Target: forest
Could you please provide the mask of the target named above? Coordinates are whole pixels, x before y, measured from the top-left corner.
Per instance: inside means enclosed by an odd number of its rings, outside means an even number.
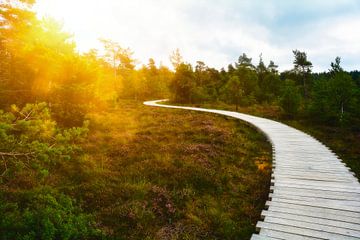
[[[265,63],[261,56],[255,61],[245,53],[239,53],[239,58],[224,68],[216,69],[199,60],[194,66],[184,60],[179,49],[174,50],[170,57],[172,67],[157,64],[153,58],[141,66],[133,56],[134,52],[109,39],[100,39],[103,49],[93,49],[84,53],[78,52],[72,35],[64,31],[61,24],[50,18],[39,19],[32,9],[34,1],[28,0],[0,2],[0,217],[0,239],[211,239],[243,239],[249,237],[254,229],[267,195],[270,176],[271,148],[262,135],[244,124],[208,114],[186,113],[180,111],[155,110],[141,105],[144,100],[167,99],[172,103],[196,106],[209,106],[243,112],[278,120],[312,134],[326,143],[343,158],[347,165],[360,177],[360,150],[356,148],[360,143],[360,74],[358,70],[346,71],[342,68],[340,56],[335,56],[326,72],[312,72],[313,65],[305,51],[293,49],[293,69],[279,72],[276,60]]]

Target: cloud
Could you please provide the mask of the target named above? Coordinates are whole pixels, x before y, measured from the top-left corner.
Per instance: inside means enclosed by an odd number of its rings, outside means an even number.
[[[251,1],[237,0],[218,1],[214,0],[200,0],[196,1],[186,0],[90,0],[86,1],[58,0],[38,0],[37,9],[41,15],[48,14],[64,21],[68,29],[75,34],[80,50],[84,51],[92,47],[98,47],[97,42],[98,37],[111,38],[125,47],[129,47],[135,51],[135,56],[145,64],[150,57],[169,65],[169,55],[174,49],[179,48],[187,61],[194,63],[199,59],[216,68],[224,67],[237,60],[238,56],[244,52],[252,57],[255,64],[258,60],[258,56],[262,53],[265,61],[273,60],[280,65],[281,70],[292,68],[292,49],[306,50],[310,59],[315,65],[314,69],[318,71],[327,70],[330,62],[337,56],[342,56],[345,69],[359,68],[360,42],[360,32],[358,28],[360,24],[360,2],[356,0],[334,0],[330,1],[320,0],[255,0]]]

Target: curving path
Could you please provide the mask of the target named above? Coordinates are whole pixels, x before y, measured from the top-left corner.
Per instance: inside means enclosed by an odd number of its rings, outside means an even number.
[[[263,221],[257,223],[258,234],[253,234],[251,240],[274,239],[294,240],[301,239],[309,240],[318,239],[332,239],[337,240],[360,239],[360,184],[354,175],[331,150],[309,135],[279,122],[236,112],[210,109],[178,106],[162,105],[157,103],[165,100],[143,102],[146,105],[151,106],[182,109],[214,113],[233,117],[248,122],[264,133],[272,144],[273,150],[273,168],[272,181],[269,198],[266,204],[267,209],[262,212]]]

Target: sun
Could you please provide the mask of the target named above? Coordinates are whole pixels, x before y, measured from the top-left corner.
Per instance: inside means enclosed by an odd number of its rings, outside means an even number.
[[[57,1],[39,0],[36,2],[35,9],[40,17],[52,17],[58,20],[62,21],[69,27],[78,25],[82,23],[82,18],[86,17],[87,11],[84,11],[85,6],[84,1],[71,1],[67,0]]]
[[[89,4],[89,2],[95,2],[93,1],[84,1],[62,0],[61,1],[55,0],[50,1],[48,0],[38,0],[35,5],[34,8],[39,18],[52,18],[59,22],[63,25],[63,30],[72,34],[73,34],[78,48],[80,51],[84,51],[88,50],[92,48],[98,47],[99,43],[97,41],[98,37],[99,39],[103,33],[98,31],[100,25],[95,21],[97,17],[98,18],[102,17],[96,14],[96,9],[93,4]],[[107,27],[103,27],[104,30]]]

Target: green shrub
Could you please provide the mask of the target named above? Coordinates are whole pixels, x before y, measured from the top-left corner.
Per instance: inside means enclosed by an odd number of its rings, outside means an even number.
[[[0,196],[0,233],[1,239],[6,240],[16,239],[21,240],[40,240],[65,239],[69,240],[74,239],[89,239],[100,238],[100,231],[95,228],[93,218],[91,215],[83,213],[81,209],[75,205],[75,202],[68,196],[47,190],[32,191],[15,196],[15,201],[7,200],[4,196]]]
[[[51,113],[46,103],[39,103],[37,104],[27,104],[24,108],[20,109],[14,105],[11,108],[11,112],[5,112],[0,111],[0,169],[1,181],[5,183],[23,175],[37,176],[41,179],[49,174],[49,170],[53,168],[59,163],[70,159],[82,149],[77,145],[84,140],[87,134],[89,122],[84,122],[83,127],[63,129],[59,128],[54,120],[52,120]]]

